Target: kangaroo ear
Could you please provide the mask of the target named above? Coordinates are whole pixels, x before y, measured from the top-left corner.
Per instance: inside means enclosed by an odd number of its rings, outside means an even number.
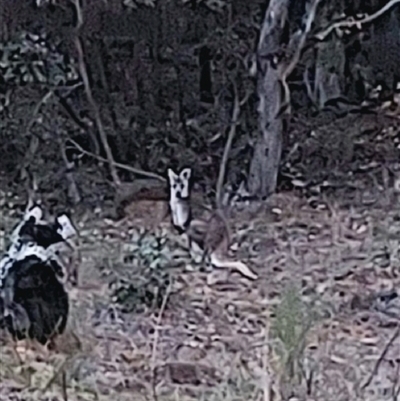
[[[178,177],[178,175],[170,168],[169,167],[167,171],[168,175],[170,184],[171,185],[175,182]]]
[[[186,168],[182,170],[180,174],[180,178],[185,181],[188,181],[190,179],[191,175],[191,168]]]

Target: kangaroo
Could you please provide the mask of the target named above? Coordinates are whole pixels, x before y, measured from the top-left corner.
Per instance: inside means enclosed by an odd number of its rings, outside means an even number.
[[[172,219],[172,223],[178,232],[180,234],[184,233],[189,226],[192,216],[192,215],[189,197],[190,189],[191,168],[184,168],[178,175],[170,168],[168,169],[169,187],[170,191],[169,196],[169,205]]]
[[[228,252],[231,241],[231,235],[228,223],[221,209],[212,210],[204,205],[201,208],[208,212],[208,216],[202,216],[193,220],[192,209],[192,203],[190,197],[190,187],[189,182],[191,175],[191,168],[185,168],[177,175],[172,169],[168,169],[169,182],[170,186],[170,204],[172,223],[179,233],[186,233],[189,241],[189,247],[192,249],[194,243],[199,247],[203,254],[202,261],[203,263],[207,258],[213,266],[220,268],[228,268],[235,269],[248,278],[255,280],[258,276],[254,273],[242,262],[229,259]]]

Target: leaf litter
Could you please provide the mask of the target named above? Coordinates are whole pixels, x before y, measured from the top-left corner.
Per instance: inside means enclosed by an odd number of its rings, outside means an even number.
[[[291,194],[277,194],[249,218],[244,211],[233,217],[237,257],[250,265],[260,278],[253,282],[233,272],[210,284],[209,273],[199,267],[167,228],[152,232],[138,227],[114,227],[110,221],[87,219],[80,231],[82,262],[80,268],[82,287],[70,289],[72,307],[68,330],[60,339],[57,350],[43,354],[19,346],[18,350],[23,357],[22,366],[16,361],[11,342],[7,336],[1,337],[2,357],[0,362],[1,398],[9,400],[64,400],[67,393],[68,400],[130,400],[134,399],[183,400],[262,400],[271,390],[277,399],[328,400],[392,400],[399,386],[400,342],[398,336],[387,346],[400,322],[400,264],[399,260],[400,209],[368,209],[361,204],[350,208],[333,203],[317,208]],[[2,220],[1,235],[6,231],[11,219]]]

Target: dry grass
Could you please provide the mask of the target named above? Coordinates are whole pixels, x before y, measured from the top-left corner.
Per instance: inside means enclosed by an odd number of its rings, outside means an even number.
[[[109,291],[98,270],[105,263],[112,266],[120,257],[122,239],[118,238],[100,221],[87,221],[81,232],[83,238],[81,275],[84,289],[71,289],[72,312],[68,332],[58,341],[61,352],[44,355],[32,351],[22,352],[24,363],[20,366],[13,355],[9,340],[3,339],[0,362],[1,400],[8,400],[134,400],[179,401],[200,400],[214,401],[255,400],[334,400],[395,401],[399,399],[400,377],[400,337],[394,335],[400,320],[400,310],[394,306],[391,311],[377,308],[369,295],[400,287],[399,247],[400,229],[399,209],[366,208],[358,204],[349,209],[334,205],[316,210],[291,194],[273,196],[268,206],[249,217],[242,214],[235,217],[239,256],[247,260],[260,277],[259,281],[251,282],[234,273],[225,279],[207,286],[207,273],[182,270],[175,273],[175,279],[168,293],[168,301],[160,312],[123,315],[109,301]]]

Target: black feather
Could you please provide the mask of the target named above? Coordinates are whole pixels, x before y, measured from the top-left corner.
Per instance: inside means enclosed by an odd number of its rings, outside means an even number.
[[[47,248],[51,245],[65,241],[62,237],[57,231],[59,227],[58,223],[48,224],[39,224],[34,221],[34,219],[30,219],[20,228],[19,233],[20,240],[25,243],[28,242],[33,242],[42,247]]]
[[[6,316],[3,324],[8,329],[12,336],[18,339],[25,338],[27,332],[29,338],[35,339],[44,345],[51,337],[57,334],[61,334],[65,329],[68,317],[69,307],[68,295],[64,288],[63,284],[58,280],[54,265],[56,262],[44,262],[36,256],[29,256],[22,260],[14,262],[13,266],[9,270],[3,284],[3,291],[11,291],[12,299],[11,305],[6,307],[12,311],[15,310],[20,312],[21,308],[25,311],[29,321],[29,325],[22,321],[24,316],[20,313],[11,313]],[[4,300],[0,306],[0,312],[4,312]]]
[[[61,226],[56,219],[53,223],[39,223],[33,216],[22,224],[13,244],[13,255],[18,251],[18,260],[9,257],[9,262],[4,266],[6,270],[0,283],[0,328],[6,328],[15,339],[22,339],[28,337],[44,344],[55,335],[60,334],[65,330],[69,311],[69,302],[68,295],[63,285],[58,279],[63,276],[63,270],[57,260],[50,258],[44,262],[38,255],[29,255],[23,258],[22,253],[25,246],[36,245],[44,249],[64,241],[63,237],[57,232]]]

